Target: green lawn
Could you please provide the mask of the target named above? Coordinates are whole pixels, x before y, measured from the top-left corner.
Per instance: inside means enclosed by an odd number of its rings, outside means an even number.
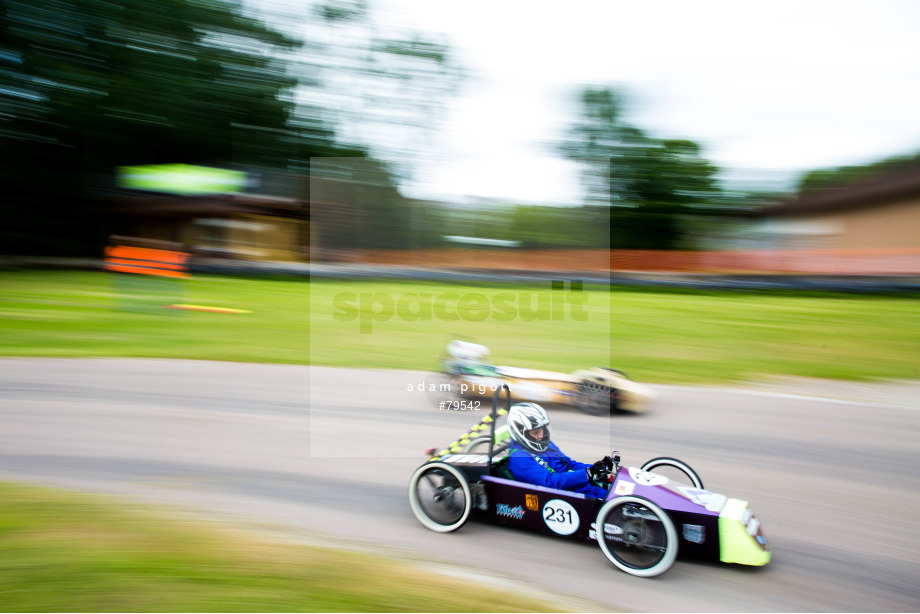
[[[547,611],[547,603],[496,589],[471,588],[470,582],[432,574],[383,558],[265,540],[249,534],[196,523],[103,498],[0,482],[0,609],[5,612],[478,612]]]
[[[459,334],[490,346],[495,363],[568,371],[588,366],[609,364],[647,382],[700,383],[742,381],[768,374],[850,379],[920,378],[920,301],[910,296],[806,295],[762,292],[663,292],[585,287],[578,293],[569,286],[456,285],[424,282],[250,279],[201,275],[180,284],[101,273],[39,271],[31,272],[0,272],[0,353],[7,356],[111,356],[179,358],[430,370],[448,338]],[[165,309],[163,305],[177,303],[248,310],[252,313],[229,314]]]

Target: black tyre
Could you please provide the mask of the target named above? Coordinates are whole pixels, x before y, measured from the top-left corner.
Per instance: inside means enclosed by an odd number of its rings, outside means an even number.
[[[580,411],[590,415],[607,416],[618,409],[617,398],[617,390],[604,384],[588,380],[584,380],[579,385],[577,396],[577,406]]]
[[[435,462],[421,466],[410,479],[409,490],[410,507],[420,523],[431,530],[438,532],[451,532],[463,526],[469,517],[472,507],[472,498],[470,486],[461,472],[454,467],[445,463]]]
[[[666,572],[673,564],[676,559],[678,548],[678,537],[673,522],[661,508],[649,500],[639,496],[624,496],[609,500],[601,509],[596,519],[596,532],[599,545],[605,555],[615,566],[629,574],[640,577],[653,577]]]
[[[600,368],[617,374],[623,377],[624,378],[629,379],[629,376],[624,372],[620,370],[609,367],[600,367]]]
[[[669,457],[657,457],[648,461],[641,466],[641,470],[651,472],[660,473],[666,477],[671,478],[671,474],[675,472],[666,470],[669,468],[676,470],[677,481],[683,481],[683,477],[688,478],[691,484],[697,488],[704,489],[703,481],[695,471],[689,465],[678,459]]]

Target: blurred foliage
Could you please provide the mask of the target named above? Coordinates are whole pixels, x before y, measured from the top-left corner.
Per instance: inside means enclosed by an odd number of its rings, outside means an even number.
[[[837,188],[853,183],[891,172],[895,172],[903,168],[920,164],[920,152],[914,154],[891,157],[871,164],[839,167],[834,168],[813,170],[806,173],[800,178],[797,189],[800,194],[824,189]]]
[[[594,206],[569,207],[520,206],[515,208],[511,230],[511,236],[521,241],[521,247],[528,248],[607,248],[609,238],[607,230],[608,220],[608,209]]]
[[[444,212],[437,204],[405,198],[395,187],[400,180],[408,178],[416,157],[427,149],[419,144],[433,134],[446,98],[455,93],[464,76],[446,43],[389,23],[372,11],[366,0],[325,0],[294,7],[288,17],[305,26],[311,52],[301,59],[319,81],[320,88],[302,84],[296,91],[299,104],[318,111],[335,129],[337,141],[370,152],[366,158],[324,160],[311,167],[311,177],[336,181],[339,185],[314,187],[313,202],[337,203],[333,206],[313,205],[310,220],[315,223],[311,252],[312,259],[337,258],[336,253],[357,249],[404,249],[441,246],[442,242]]]
[[[150,3],[121,0],[0,0],[0,149],[3,153],[0,176],[5,191],[0,206],[0,254],[98,255],[105,242],[105,222],[98,209],[99,190],[110,190],[115,169],[120,166],[168,163],[272,168],[307,173],[311,157],[346,157],[369,159],[367,133],[343,134],[354,113],[347,112],[354,99],[358,107],[382,109],[378,115],[364,118],[370,123],[412,116],[414,103],[422,107],[413,122],[429,121],[438,94],[427,83],[444,93],[452,86],[452,72],[438,82],[425,66],[447,66],[448,47],[411,37],[391,38],[378,34],[364,2],[330,1],[306,15],[324,35],[306,41],[303,21],[288,21],[283,27],[249,16],[239,0],[162,0]],[[381,163],[375,181],[392,189],[396,178]],[[342,36],[345,29],[371,31],[373,39]],[[345,74],[347,86],[331,82]],[[388,218],[389,209],[377,213]]]
[[[457,206],[427,212],[428,219],[439,221],[442,229],[451,229],[459,235],[472,239],[471,243],[464,245],[466,249],[475,248],[477,238],[484,240],[479,246],[485,249],[493,248],[487,241],[493,240],[508,241],[521,248],[563,248],[604,249],[608,247],[609,207],[592,205],[561,207],[518,203],[514,201],[495,201],[489,200],[474,206]],[[443,239],[439,244],[429,239],[428,247],[445,246]]]
[[[316,161],[312,164],[311,222],[318,230],[311,242],[312,259],[334,258],[334,252],[358,249],[403,249],[441,246],[444,210],[434,204],[406,198],[396,189],[390,167],[377,160],[353,158],[329,158]]]
[[[301,87],[297,92],[300,102],[318,105],[334,127],[340,142],[367,147],[374,157],[386,160],[391,170],[404,179],[416,160],[427,148],[419,145],[433,136],[446,100],[458,91],[465,75],[448,44],[433,35],[408,29],[400,22],[400,15],[386,10],[374,13],[366,0],[323,0],[317,5],[307,2],[288,16],[304,26],[312,49],[301,61],[310,66],[321,81],[321,88]]]
[[[687,139],[655,139],[625,122],[622,116],[623,101],[620,94],[609,88],[585,87],[580,94],[581,116],[570,128],[567,139],[558,147],[564,156],[583,164],[585,185],[590,204],[610,207],[610,247],[615,248],[652,249],[674,249],[683,247],[682,217],[706,211],[717,212],[722,193],[715,178],[718,169],[702,157],[700,145]]]
[[[8,86],[0,90],[0,136],[3,154],[2,177],[7,193],[1,214],[20,223],[6,227],[2,244],[7,253],[79,253],[98,243],[86,185],[93,174],[111,175],[116,166],[165,162],[279,164],[298,152],[302,142],[286,130],[293,104],[282,95],[297,83],[271,54],[274,48],[291,49],[298,42],[242,14],[240,5],[222,1],[165,0],[153,3],[98,0],[63,0],[39,3],[5,0],[0,7],[0,61]],[[331,132],[319,130],[318,141],[331,145]]]

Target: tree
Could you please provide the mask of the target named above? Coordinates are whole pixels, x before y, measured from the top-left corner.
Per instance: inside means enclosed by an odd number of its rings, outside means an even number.
[[[421,143],[433,134],[446,100],[457,91],[464,77],[463,70],[455,60],[448,44],[429,35],[384,23],[371,10],[367,0],[325,0],[308,8],[312,14],[321,18],[300,20],[309,24],[307,32],[317,51],[307,61],[311,70],[323,84],[322,89],[302,85],[297,93],[302,101],[320,101],[331,113],[329,118],[343,142],[360,145],[385,161],[392,172],[404,179],[410,176],[414,158],[422,153]]]
[[[3,152],[4,220],[17,220],[16,228],[7,227],[1,248],[8,253],[85,253],[98,242],[85,183],[94,174],[111,175],[117,166],[166,162],[225,163],[231,162],[282,166],[299,150],[298,135],[288,129],[294,103],[285,95],[297,82],[269,52],[272,48],[291,49],[300,43],[242,14],[240,5],[222,1],[164,0],[149,3],[126,0],[60,0],[40,3],[6,0],[0,6],[0,64],[16,87],[0,89],[0,146]]]
[[[343,23],[356,22],[358,29],[376,33],[363,0],[330,0],[309,16],[328,35],[322,40],[304,40],[303,32],[292,32],[247,15],[239,0],[48,0],[44,2],[0,0],[0,71],[6,86],[0,89],[0,178],[4,191],[0,204],[0,253],[94,254],[101,239],[87,184],[92,177],[111,177],[118,166],[181,162],[209,165],[255,165],[308,173],[311,157],[369,157],[366,135],[345,133],[358,117],[363,125],[422,125],[451,78],[438,81],[436,66],[447,66],[448,48],[422,39],[375,36],[363,46],[335,37]],[[330,81],[345,71],[369,77],[355,90]],[[392,168],[373,175],[391,188],[396,183]],[[380,108],[396,109],[384,116],[370,112]]]
[[[848,166],[808,171],[800,178],[797,189],[800,194],[834,187],[842,187],[848,184],[854,183],[909,167],[914,167],[920,163],[920,153],[889,157],[880,161],[864,165]]]
[[[715,178],[717,168],[702,157],[699,145],[689,140],[653,138],[622,120],[622,96],[610,88],[587,87],[580,94],[581,116],[570,128],[568,138],[559,146],[563,155],[582,164],[588,204],[610,206],[610,247],[644,249],[674,249],[680,246],[683,233],[681,218],[693,213],[695,209],[718,198],[719,191]]]
[[[348,174],[354,189],[349,190],[347,213],[315,209],[322,235],[318,242],[331,249],[402,248],[440,243],[442,231],[440,216],[431,213],[432,205],[405,199],[394,186],[410,177],[415,158],[425,150],[419,145],[433,132],[446,98],[457,90],[462,74],[446,43],[383,22],[365,0],[310,0],[278,8],[288,13],[266,13],[266,19],[285,29],[297,24],[290,34],[306,38],[307,52],[291,59],[304,77],[295,92],[299,112],[294,120],[308,122],[319,116],[334,129],[338,146],[366,149],[366,158],[348,161],[336,160],[313,165],[325,172],[331,169]]]

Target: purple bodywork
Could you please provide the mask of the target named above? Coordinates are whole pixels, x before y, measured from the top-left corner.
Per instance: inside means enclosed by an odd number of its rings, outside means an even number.
[[[479,515],[498,524],[591,541],[595,541],[595,519],[605,501],[574,492],[543,487],[488,474],[485,464],[451,462],[454,466],[463,471],[471,482],[481,483],[484,504],[473,508]],[[726,497],[632,467],[620,467],[606,500],[625,495],[632,495],[648,499],[666,511],[672,519],[679,534],[681,555],[719,559],[719,513]]]

